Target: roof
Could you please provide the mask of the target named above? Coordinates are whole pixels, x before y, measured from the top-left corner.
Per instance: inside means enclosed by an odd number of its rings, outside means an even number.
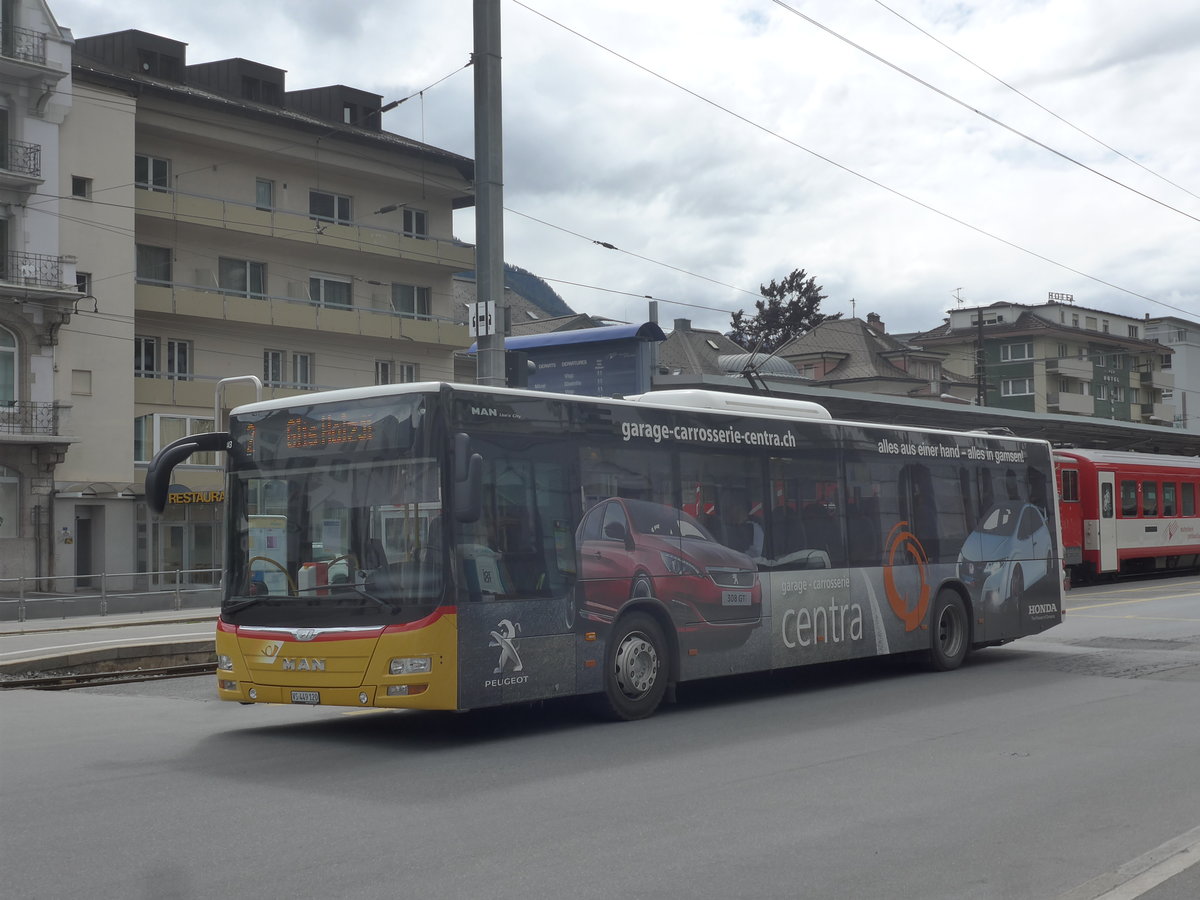
[[[889,357],[917,356],[941,361],[945,355],[937,351],[928,351],[876,329],[861,319],[826,319],[808,332],[795,338],[777,352],[795,366],[804,357],[824,358],[841,357],[836,366],[824,375],[812,380],[818,384],[831,384],[882,379],[907,382],[927,382],[928,378],[915,376],[891,362]]]
[[[408,153],[453,167],[467,181],[474,180],[474,161],[466,157],[392,133],[349,125],[332,126],[329,121],[297,110],[230,96],[212,91],[196,85],[128,72],[96,58],[77,54],[72,69],[74,76],[88,82],[103,84],[138,95],[145,93],[158,94],[178,102],[208,107],[232,114],[272,122],[284,127],[308,130],[329,138],[335,138],[391,151]]]

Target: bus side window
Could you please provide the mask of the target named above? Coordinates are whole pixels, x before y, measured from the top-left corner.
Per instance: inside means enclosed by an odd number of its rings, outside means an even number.
[[[1195,515],[1195,485],[1190,482],[1186,482],[1181,485],[1182,491],[1181,501],[1182,509],[1182,515],[1191,517]]]

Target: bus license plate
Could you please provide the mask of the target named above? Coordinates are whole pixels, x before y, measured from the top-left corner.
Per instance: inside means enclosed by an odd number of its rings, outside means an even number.
[[[291,691],[291,702],[298,704],[311,704],[315,705],[320,703],[320,697],[319,692],[313,691]]]
[[[722,606],[751,606],[751,592],[745,591],[733,591],[727,590],[722,592]]]

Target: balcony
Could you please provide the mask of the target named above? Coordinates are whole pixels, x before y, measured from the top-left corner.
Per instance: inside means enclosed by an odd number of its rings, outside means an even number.
[[[22,401],[12,401],[0,406],[0,435],[58,435],[59,413],[57,404],[53,403]]]
[[[1047,373],[1085,381],[1093,380],[1094,366],[1090,359],[1077,357],[1061,357],[1056,359],[1048,359],[1046,365]]]
[[[0,30],[0,56],[3,60],[42,66],[46,65],[46,34],[11,25],[4,25]]]
[[[1173,403],[1163,403],[1144,403],[1140,405],[1142,420],[1151,424],[1173,426],[1175,415],[1175,407]]]
[[[1093,396],[1066,392],[1052,392],[1047,394],[1047,406],[1049,411],[1067,414],[1091,416],[1095,411],[1095,405]]]
[[[447,350],[467,348],[471,342],[466,325],[453,322],[450,318],[431,316],[414,317],[401,315],[391,309],[374,306],[329,307],[304,299],[273,297],[249,297],[226,293],[207,287],[177,283],[169,284],[139,281],[135,290],[136,313],[159,313],[273,328],[286,328],[349,336],[410,341]]]
[[[41,171],[41,145],[11,140],[6,142],[0,141],[0,186],[19,188],[30,188],[42,184]]]
[[[163,190],[137,190],[136,209],[139,215],[157,218],[176,224],[188,224],[286,240],[294,244],[293,253],[308,255],[311,247],[326,247],[370,254],[386,260],[401,260],[459,271],[475,268],[474,246],[452,239],[408,237],[396,230],[353,224],[346,225],[314,220],[307,212],[259,209],[252,204]]]
[[[1172,390],[1175,385],[1173,373],[1169,371],[1158,370],[1156,371],[1142,371],[1140,374],[1141,386],[1145,388],[1152,388],[1160,390]]]

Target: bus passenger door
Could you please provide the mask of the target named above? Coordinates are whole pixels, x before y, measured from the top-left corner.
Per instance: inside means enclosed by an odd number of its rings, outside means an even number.
[[[1098,476],[1098,488],[1100,497],[1099,510],[1099,517],[1095,525],[1100,561],[1099,568],[1101,572],[1117,571],[1119,563],[1117,551],[1117,521],[1115,515],[1116,498],[1115,493],[1114,472],[1101,472]],[[1088,535],[1085,534],[1085,546]]]

